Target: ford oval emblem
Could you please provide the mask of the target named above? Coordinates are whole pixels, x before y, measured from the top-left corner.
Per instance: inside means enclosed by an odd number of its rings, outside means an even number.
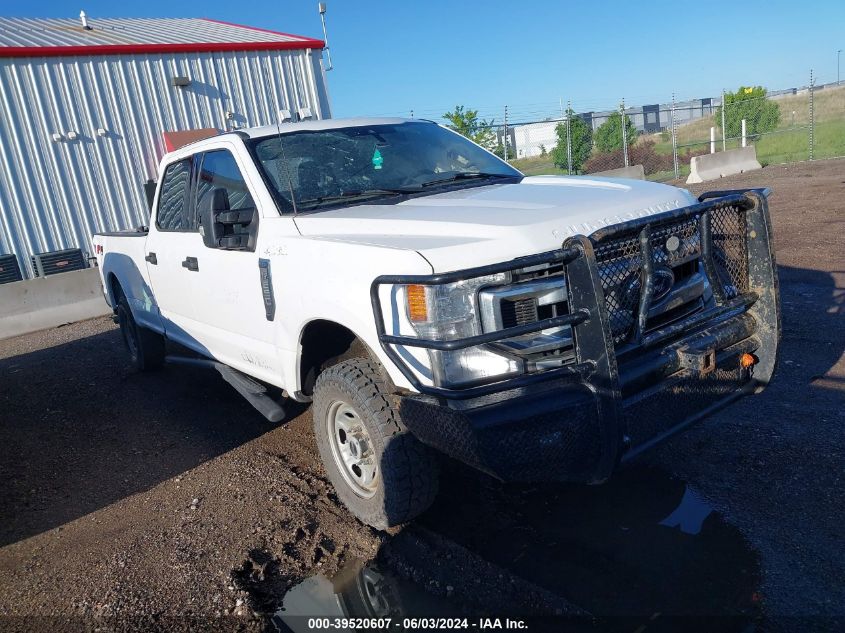
[[[658,301],[669,294],[674,285],[675,281],[674,275],[671,269],[667,267],[660,267],[653,271],[654,288],[652,301],[654,302]]]
[[[652,275],[653,285],[652,304],[667,296],[673,287],[675,282],[674,274],[670,268],[663,266],[655,268]],[[641,279],[639,273],[635,273],[629,277],[627,281],[623,284],[625,298],[628,305],[636,306],[639,302],[641,287]]]

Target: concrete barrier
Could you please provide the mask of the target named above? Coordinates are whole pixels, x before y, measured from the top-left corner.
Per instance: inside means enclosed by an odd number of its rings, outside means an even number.
[[[748,147],[698,156],[691,158],[691,172],[685,183],[692,184],[714,180],[727,176],[762,168],[756,157],[756,150],[753,145]]]
[[[594,176],[620,178],[636,179],[645,180],[644,168],[643,165],[634,165],[632,166],[587,174],[590,176]]]
[[[0,285],[0,339],[7,338],[98,316],[109,314],[111,310],[104,300],[98,268],[91,268],[34,279]]]

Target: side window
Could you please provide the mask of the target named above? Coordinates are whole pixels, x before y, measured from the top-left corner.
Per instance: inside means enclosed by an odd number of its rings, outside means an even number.
[[[186,209],[186,203],[190,177],[190,160],[183,160],[171,164],[166,168],[161,187],[156,218],[156,226],[162,231],[179,231],[188,229]]]
[[[197,181],[196,208],[198,225],[200,213],[211,209],[216,198],[216,210],[225,209],[234,211],[255,209],[255,202],[248,190],[247,185],[237,165],[233,155],[228,150],[213,150],[205,153],[202,157]]]

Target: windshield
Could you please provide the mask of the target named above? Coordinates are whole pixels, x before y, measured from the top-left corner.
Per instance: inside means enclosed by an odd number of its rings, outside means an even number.
[[[522,174],[460,135],[429,122],[406,122],[395,124],[373,125],[321,130],[306,130],[256,139],[251,144],[253,152],[282,211],[305,211],[381,199],[390,201],[404,195],[424,195],[458,183],[469,185],[487,184],[503,179],[520,179]]]

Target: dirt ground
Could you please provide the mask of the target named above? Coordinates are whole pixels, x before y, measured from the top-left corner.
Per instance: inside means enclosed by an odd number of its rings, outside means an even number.
[[[312,598],[324,589],[351,615],[379,614],[377,604],[404,614],[593,615],[600,619],[590,630],[747,630],[755,622],[764,630],[842,630],[845,625],[845,494],[845,160],[772,167],[694,189],[770,186],[785,329],[777,377],[765,393],[742,401],[639,459],[605,486],[506,486],[446,462],[442,493],[434,507],[412,526],[384,535],[362,526],[339,504],[319,462],[308,409],[293,412],[289,422],[272,427],[213,372],[178,366],[147,375],[130,372],[116,325],[102,318],[0,342],[0,628],[22,630],[133,629],[306,630],[294,616],[304,594]],[[560,620],[538,620],[536,629],[561,630]],[[572,619],[573,628],[590,620]]]

